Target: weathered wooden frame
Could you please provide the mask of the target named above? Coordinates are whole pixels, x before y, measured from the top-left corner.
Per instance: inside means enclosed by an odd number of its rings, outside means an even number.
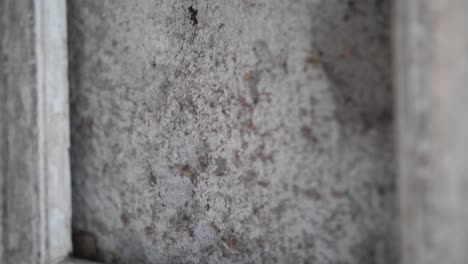
[[[395,66],[397,95],[396,99],[397,123],[399,172],[402,242],[401,246],[402,264],[468,263],[468,208],[467,204],[468,198],[468,120],[464,119],[468,109],[468,29],[468,2],[464,0],[398,0],[395,12]]]
[[[1,151],[0,168],[0,196],[2,203],[0,211],[0,263],[10,264],[25,263],[51,264],[62,263],[90,263],[85,261],[67,259],[72,250],[71,233],[71,190],[69,156],[69,124],[66,0],[5,0],[0,2],[1,62],[2,89],[0,91],[0,147]]]
[[[468,80],[468,30],[466,26],[468,19],[468,4],[463,0],[396,0],[394,16],[395,72],[397,126],[402,242],[402,264],[465,263],[468,258],[468,227],[468,207],[463,204],[468,198],[468,163],[463,156],[468,155],[468,121],[462,119],[468,107],[468,89],[464,88]],[[66,0],[2,0],[0,4],[0,23],[1,49],[0,74],[2,87],[0,91],[0,196],[2,203],[0,209],[0,263],[78,264],[90,262],[67,259],[72,249],[71,238],[71,194],[68,150],[69,146],[69,118],[67,68]]]

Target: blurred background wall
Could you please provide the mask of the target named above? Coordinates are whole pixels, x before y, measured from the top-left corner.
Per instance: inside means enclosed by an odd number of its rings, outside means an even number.
[[[73,202],[73,224],[76,248],[84,249],[91,239],[97,240],[97,251],[87,257],[111,263],[397,263],[395,172],[393,152],[393,133],[390,38],[390,0],[321,0],[165,1],[99,1],[68,1],[69,67],[71,115]]]

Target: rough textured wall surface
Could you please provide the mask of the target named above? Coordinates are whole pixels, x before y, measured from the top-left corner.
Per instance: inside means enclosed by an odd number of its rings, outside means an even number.
[[[389,21],[389,2],[384,0],[307,0],[285,1],[278,0],[200,1],[182,0],[100,1],[69,1],[69,40],[72,126],[73,224],[75,232],[84,231],[97,239],[98,259],[111,263],[397,263],[395,190],[392,126]]]

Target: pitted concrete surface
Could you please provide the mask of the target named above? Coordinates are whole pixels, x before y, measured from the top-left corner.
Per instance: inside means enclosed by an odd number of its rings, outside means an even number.
[[[97,259],[110,263],[397,263],[395,185],[392,126],[392,106],[389,24],[389,2],[384,0],[361,0],[357,1],[319,0],[169,1],[165,0],[117,1],[69,1],[69,38],[71,97],[73,198],[73,225],[75,232],[84,231],[97,239]]]

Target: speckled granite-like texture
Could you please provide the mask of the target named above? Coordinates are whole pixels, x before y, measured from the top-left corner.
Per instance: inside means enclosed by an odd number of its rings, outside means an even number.
[[[385,0],[298,0],[292,1],[268,0],[170,1],[166,0],[112,1],[81,0],[68,3],[72,133],[73,223],[75,232],[86,231],[97,239],[98,259],[107,263],[305,263],[393,264],[397,262],[395,183],[393,151],[391,72],[389,18],[390,2]]]

